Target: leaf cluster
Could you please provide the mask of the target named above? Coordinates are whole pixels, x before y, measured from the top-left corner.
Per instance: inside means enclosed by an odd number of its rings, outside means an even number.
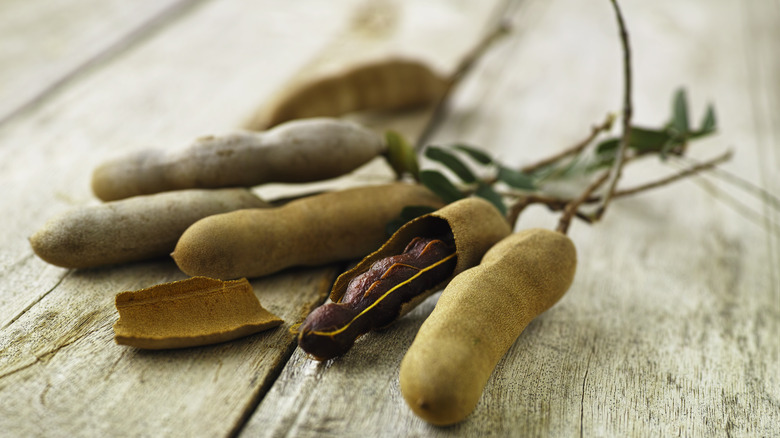
[[[451,203],[469,196],[478,196],[490,202],[505,216],[512,202],[525,195],[540,194],[542,183],[554,179],[570,180],[591,174],[612,165],[615,161],[620,139],[612,135],[588,148],[573,149],[569,154],[558,154],[544,165],[534,166],[525,172],[505,166],[484,149],[464,144],[454,144],[446,146],[428,146],[422,151],[425,157],[442,165],[447,171],[420,168],[418,156],[414,148],[397,133],[388,132],[386,136],[388,147],[387,159],[399,177],[403,175],[410,175],[446,202]],[[669,121],[660,128],[631,127],[627,153],[633,157],[654,154],[665,160],[670,155],[684,155],[688,142],[716,132],[717,124],[714,107],[709,104],[698,128],[692,128],[689,118],[689,109],[685,89],[678,89],[673,97]],[[404,210],[401,216],[388,225],[388,231],[396,229],[409,220],[432,211],[427,207],[410,206]]]

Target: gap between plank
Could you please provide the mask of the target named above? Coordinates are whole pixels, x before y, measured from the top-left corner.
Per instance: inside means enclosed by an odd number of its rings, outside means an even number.
[[[52,287],[30,303],[16,315],[0,328],[0,331],[5,330],[15,322],[33,307],[39,303],[49,294],[62,284],[62,283],[74,270],[69,270],[64,274],[63,274],[53,287]]]
[[[109,62],[118,56],[154,35],[170,23],[182,17],[208,0],[181,0],[173,4],[122,37],[90,58],[78,65],[58,79],[0,119],[0,127],[14,119],[36,108],[51,97],[66,87],[77,78]]]

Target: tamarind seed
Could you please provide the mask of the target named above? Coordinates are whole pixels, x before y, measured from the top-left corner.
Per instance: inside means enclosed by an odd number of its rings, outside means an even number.
[[[378,260],[364,273],[356,277],[350,283],[341,303],[328,303],[316,309],[308,316],[300,327],[299,338],[299,346],[318,360],[326,360],[346,353],[352,346],[358,337],[373,329],[389,325],[399,316],[402,304],[439,283],[451,275],[457,260],[453,247],[437,239],[415,237],[406,247],[403,253]]]

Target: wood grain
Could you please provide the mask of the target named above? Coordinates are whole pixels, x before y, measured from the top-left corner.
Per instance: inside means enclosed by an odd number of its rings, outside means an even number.
[[[281,328],[229,343],[177,351],[146,352],[114,345],[111,326],[116,320],[114,294],[184,277],[169,259],[87,270],[66,270],[47,265],[33,255],[26,240],[49,216],[68,208],[97,202],[89,191],[89,172],[104,159],[145,147],[182,147],[196,137],[235,128],[294,78],[372,54],[408,50],[447,70],[481,33],[503,2],[354,1],[244,2],[229,0],[200,3],[144,34],[131,32],[166,7],[162,4],[138,6],[124,27],[96,25],[89,17],[75,13],[59,24],[72,31],[62,44],[76,46],[94,31],[121,39],[90,43],[76,63],[62,63],[50,73],[31,60],[8,74],[31,76],[36,94],[68,75],[55,92],[0,124],[0,229],[0,431],[11,436],[451,436],[774,436],[780,433],[780,342],[780,212],[774,200],[780,193],[778,150],[780,97],[780,6],[777,1],[622,1],[635,59],[635,123],[655,127],[667,122],[674,89],[686,86],[695,123],[699,121],[708,102],[716,104],[719,134],[691,146],[691,156],[700,160],[732,147],[736,157],[722,169],[759,189],[742,190],[725,174],[710,173],[666,188],[614,202],[601,223],[591,226],[575,221],[570,230],[581,260],[574,285],[560,303],[531,323],[497,367],[475,412],[463,424],[437,429],[412,415],[398,390],[398,366],[420,325],[436,304],[436,294],[389,329],[365,335],[345,357],[319,364],[297,350],[287,329],[323,301],[340,266],[291,270],[251,283],[263,306],[287,321]],[[517,30],[488,54],[459,88],[433,141],[438,144],[460,141],[486,147],[511,165],[527,164],[579,140],[621,102],[621,52],[609,2],[523,0],[508,3]],[[397,119],[374,115],[362,119],[378,128],[397,127],[412,138],[428,120],[425,111]],[[625,186],[656,178],[680,167],[671,163],[644,163],[626,170]],[[529,208],[517,227],[554,227],[557,217],[543,208]],[[387,178],[387,168],[377,162],[336,185],[364,184]],[[255,189],[265,196],[284,196],[297,188],[277,185]],[[79,1],[94,12],[127,10],[127,6]],[[40,28],[28,32],[29,47],[50,44]],[[36,1],[3,5],[35,16]],[[112,55],[86,69],[76,67],[111,48]],[[14,109],[32,100],[31,95],[14,94]]]
[[[779,328],[777,264],[771,262],[777,250],[777,230],[760,218],[756,223],[721,199],[734,188],[714,180],[702,191],[698,179],[615,203],[602,223],[589,227],[577,222],[571,231],[581,257],[575,282],[565,299],[530,325],[497,367],[475,412],[465,422],[450,428],[434,428],[411,415],[400,396],[397,383],[398,364],[419,326],[435,304],[436,295],[387,331],[367,335],[344,357],[321,365],[296,352],[246,428],[245,436],[323,436],[395,436],[399,430],[408,436],[579,436],[769,436],[777,433],[780,388],[775,374],[780,346],[774,336]],[[620,105],[620,53],[611,9],[575,1],[523,2],[518,17],[523,32],[506,47],[492,52],[464,86],[435,141],[463,140],[492,149],[511,162],[524,164],[585,137],[587,128]],[[671,97],[677,86],[687,85],[693,111],[699,116],[708,100],[716,101],[721,129],[720,136],[692,147],[694,157],[707,157],[739,142],[736,159],[725,168],[774,194],[780,188],[766,169],[773,158],[767,147],[773,135],[766,110],[777,101],[772,85],[750,95],[751,77],[774,77],[764,66],[774,66],[779,55],[767,53],[769,34],[776,38],[777,8],[761,8],[762,19],[747,15],[751,7],[725,1],[703,6],[692,2],[626,2],[624,9],[631,32],[636,68],[636,123],[650,126],[663,124],[670,111]],[[556,216],[535,207],[523,214],[518,227],[555,226]],[[667,166],[651,165],[626,170],[626,185],[658,177],[659,172],[672,172]],[[738,196],[761,215],[772,209],[767,203],[737,191]],[[740,16],[745,22],[718,19]],[[742,130],[756,122],[762,129]]]
[[[288,328],[324,300],[340,267],[292,270],[252,283],[266,309],[286,319],[284,327],[234,342],[173,352],[147,352],[114,345],[111,325],[117,320],[113,302],[115,294],[185,277],[169,259],[95,269],[70,271],[52,267],[33,257],[26,238],[52,214],[74,206],[97,202],[89,191],[89,172],[99,163],[113,156],[154,145],[186,145],[195,137],[235,127],[295,73],[323,53],[352,23],[356,1],[299,3],[293,8],[277,8],[275,2],[208,2],[150,37],[127,45],[126,50],[92,70],[79,72],[59,92],[0,127],[0,184],[14,190],[3,190],[2,207],[20,212],[3,220],[0,290],[0,430],[15,436],[120,434],[125,435],[206,436],[230,435],[240,430],[289,357],[295,345]],[[461,51],[467,50],[482,28],[473,28],[457,39]],[[386,38],[412,38],[426,23],[418,23]],[[442,1],[436,6],[453,15],[459,25],[468,19]],[[482,4],[478,10],[486,11],[491,4]],[[457,57],[450,53],[450,68]]]
[[[46,7],[31,7],[27,1],[11,0],[0,3],[0,26],[3,30],[4,39],[0,47],[0,83],[0,123],[34,106],[83,73],[116,55],[162,26],[184,13],[198,2],[189,0],[143,1],[130,3],[119,1],[97,1],[87,0],[47,2]]]

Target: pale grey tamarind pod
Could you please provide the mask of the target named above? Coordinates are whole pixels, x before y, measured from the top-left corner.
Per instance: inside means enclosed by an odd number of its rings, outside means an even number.
[[[362,257],[379,247],[386,238],[386,227],[389,221],[398,217],[405,206],[414,205],[437,208],[442,206],[442,201],[426,188],[417,184],[393,183],[384,185],[362,187],[325,193],[302,198],[273,209],[248,209],[207,217],[195,223],[183,233],[172,255],[179,268],[188,275],[225,279],[264,276],[292,266],[313,266]]]
[[[382,136],[356,123],[335,119],[317,118],[292,121],[263,132],[240,131],[226,135],[202,137],[185,149],[169,151],[155,149],[138,152],[109,161],[96,168],[92,176],[92,190],[99,199],[107,201],[138,195],[193,188],[249,187],[270,182],[282,182],[293,183],[317,181],[337,177],[352,171],[384,152],[385,146]]]
[[[29,239],[33,250],[40,258],[49,263],[66,268],[83,268],[136,261],[169,255],[181,235],[191,224],[202,218],[215,214],[246,208],[260,208],[270,206],[245,188],[209,190],[194,189],[140,196],[102,204],[77,208],[62,213],[49,220]]]
[[[463,420],[475,409],[487,381],[497,364],[531,320],[555,304],[571,286],[576,268],[576,249],[571,240],[562,233],[544,229],[529,229],[509,236],[498,243],[486,253],[479,265],[463,272],[454,278],[443,291],[432,313],[424,322],[401,363],[399,379],[401,392],[406,402],[416,415],[435,425],[450,425]]]

